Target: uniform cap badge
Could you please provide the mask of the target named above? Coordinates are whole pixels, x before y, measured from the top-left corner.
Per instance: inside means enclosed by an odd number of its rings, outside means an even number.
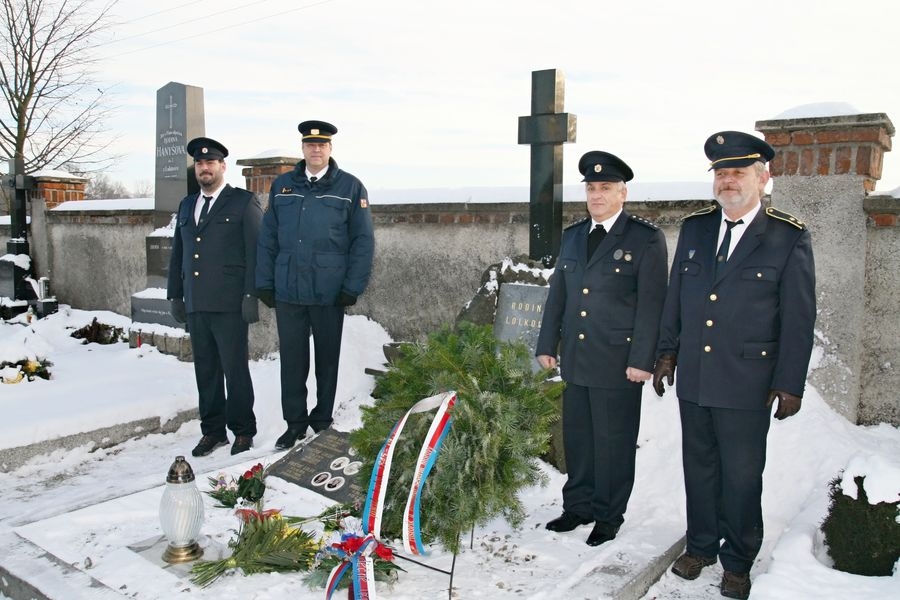
[[[602,170],[602,165],[600,164],[596,164],[594,167],[594,172],[596,173],[600,173]]]
[[[725,143],[725,140],[723,136],[722,135],[718,135],[716,139],[716,142],[721,145]]]

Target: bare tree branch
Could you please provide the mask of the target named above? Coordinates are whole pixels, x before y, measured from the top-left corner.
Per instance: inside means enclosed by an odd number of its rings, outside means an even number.
[[[84,173],[101,169],[115,159],[106,152],[113,140],[102,127],[111,110],[106,93],[96,85],[91,68],[96,62],[93,53],[95,39],[110,25],[111,10],[119,0],[0,0],[5,18],[0,26],[0,92],[4,101],[0,105],[0,150],[9,157],[20,156],[24,157],[26,173],[66,163]]]

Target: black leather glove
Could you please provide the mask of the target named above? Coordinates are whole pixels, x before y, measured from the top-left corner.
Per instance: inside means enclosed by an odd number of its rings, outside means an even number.
[[[257,297],[269,308],[275,308],[275,299],[274,290],[270,289],[257,289]]]
[[[769,392],[766,405],[769,409],[775,400],[778,399],[778,406],[774,415],[776,419],[782,420],[795,414],[800,410],[802,401],[801,397],[792,394],[784,391],[774,389]]]
[[[659,397],[662,397],[665,391],[665,387],[663,384],[663,379],[665,376],[667,385],[671,387],[674,382],[674,375],[676,364],[676,356],[673,354],[665,354],[658,358],[654,367],[652,383],[653,383],[653,388]]]
[[[342,291],[339,295],[337,299],[337,306],[341,306],[345,307],[354,305],[357,301],[357,297],[346,293]]]
[[[170,314],[176,322],[182,324],[186,323],[186,310],[184,301],[180,298],[170,299]]]
[[[257,298],[248,294],[245,294],[242,303],[241,311],[243,320],[249,324],[255,323],[259,321],[259,317],[258,302]]]

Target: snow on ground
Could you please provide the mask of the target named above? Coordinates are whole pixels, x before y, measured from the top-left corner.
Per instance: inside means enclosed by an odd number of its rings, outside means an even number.
[[[192,598],[324,598],[322,591],[308,589],[297,574],[230,576],[203,591],[191,587],[183,577],[161,570],[126,547],[160,535],[157,512],[165,475],[175,455],[186,454],[202,491],[208,475],[239,473],[258,461],[269,465],[283,455],[272,447],[285,426],[280,416],[278,355],[251,363],[259,431],[252,451],[232,458],[225,448],[199,459],[189,455],[199,436],[199,422],[188,422],[174,433],[150,435],[91,453],[87,447],[37,457],[12,472],[0,474],[0,535],[15,532],[82,569],[90,557],[92,576],[136,598],[168,598],[189,588]],[[615,583],[678,539],[684,528],[684,501],[680,462],[680,432],[676,400],[672,391],[660,400],[645,386],[636,487],[618,539],[595,549],[584,545],[589,526],[564,534],[547,532],[542,525],[561,511],[560,489],[566,477],[545,464],[549,484],[522,492],[529,515],[519,531],[498,520],[475,530],[457,560],[453,583],[457,598],[500,599],[602,598]],[[844,468],[862,469],[883,488],[899,490],[900,429],[887,425],[856,427],[830,409],[814,389],[808,389],[802,411],[792,419],[772,422],[764,491],[765,541],[753,572],[753,600],[887,599],[900,597],[900,574],[874,579],[831,570],[817,527],[827,512],[827,483]],[[0,386],[0,407],[5,417],[0,427],[0,448],[11,448],[153,415],[167,418],[197,405],[192,366],[147,346],[83,344],[68,335],[97,317],[98,321],[127,329],[130,320],[112,313],[74,310],[64,306],[58,314],[27,324],[24,317],[0,323],[0,363],[49,358],[54,378]],[[382,344],[391,340],[381,326],[361,316],[349,316],[345,323],[335,428],[348,431],[360,425],[359,406],[371,402],[372,379],[363,369],[383,364]],[[393,588],[379,587],[380,597],[398,600],[444,597],[450,580],[443,574],[400,562],[407,570]],[[713,566],[694,581],[684,581],[668,573],[646,594],[645,599],[717,598],[721,567]],[[329,504],[322,496],[272,477],[266,505],[283,508],[286,514],[313,515]],[[236,523],[233,515],[207,501],[203,531],[213,545],[226,543]],[[453,557],[434,547],[427,563],[448,570]]]

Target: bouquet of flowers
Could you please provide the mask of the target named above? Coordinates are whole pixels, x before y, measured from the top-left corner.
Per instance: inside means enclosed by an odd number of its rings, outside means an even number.
[[[311,568],[320,545],[313,535],[299,528],[291,526],[281,515],[279,510],[273,509],[263,511],[246,508],[236,511],[241,521],[241,527],[237,537],[228,544],[233,553],[230,557],[216,561],[200,561],[191,568],[192,582],[201,587],[206,587],[231,569],[240,569],[246,575],[257,573],[305,571]]]
[[[233,508],[243,499],[248,503],[259,503],[265,492],[266,488],[265,481],[266,471],[260,462],[248,470],[237,480],[232,476],[228,481],[225,474],[221,473],[215,478],[209,476],[208,480],[212,489],[206,493],[218,501],[220,507]]]
[[[306,584],[311,588],[325,588],[330,574],[334,568],[346,561],[359,550],[364,540],[363,536],[356,533],[334,532],[331,543],[322,545],[316,554],[309,573],[305,578]],[[371,555],[375,580],[392,584],[398,580],[399,571],[405,571],[395,563],[393,550],[379,541]],[[346,589],[352,581],[351,577],[345,575],[340,582],[337,589]]]

